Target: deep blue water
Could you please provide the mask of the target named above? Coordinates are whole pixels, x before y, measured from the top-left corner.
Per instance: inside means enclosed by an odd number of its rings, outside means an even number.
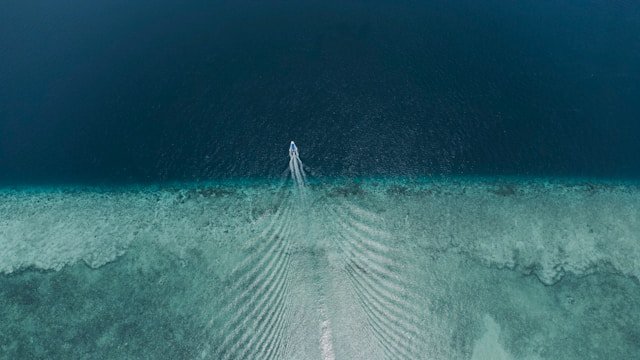
[[[640,2],[634,1],[349,1],[103,1],[6,1],[0,3],[0,182],[146,182],[243,177],[279,176],[286,167],[288,142],[295,139],[313,175],[499,175],[640,177]]]

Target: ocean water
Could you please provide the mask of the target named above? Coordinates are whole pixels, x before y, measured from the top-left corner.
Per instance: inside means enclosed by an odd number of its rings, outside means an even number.
[[[467,359],[576,359],[633,358],[640,353],[640,244],[640,188],[638,184],[576,183],[570,184],[536,180],[449,179],[445,181],[369,180],[308,183],[301,188],[291,182],[257,182],[201,186],[114,188],[28,188],[5,190],[0,195],[0,250],[0,314],[0,349],[6,358],[186,358],[373,359],[382,358]]]
[[[7,0],[0,5],[0,359],[640,359],[640,159],[640,4],[635,2],[577,1],[260,1],[30,1]]]
[[[462,0],[284,1],[115,1],[91,3],[79,0],[25,2],[12,0],[3,2],[0,21],[0,183],[127,183],[279,176],[287,154],[281,150],[293,139],[301,147],[306,162],[318,176],[477,175],[639,177],[640,89],[640,4],[634,1],[575,0],[547,1]]]

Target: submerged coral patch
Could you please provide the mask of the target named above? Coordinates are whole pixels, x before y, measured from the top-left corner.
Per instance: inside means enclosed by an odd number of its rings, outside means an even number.
[[[95,358],[201,358],[205,359],[268,358],[458,358],[462,359],[511,358],[631,358],[639,352],[640,279],[640,189],[631,185],[571,185],[538,181],[499,183],[488,181],[412,181],[391,179],[375,181],[312,183],[301,191],[283,183],[219,184],[120,189],[17,189],[0,191],[0,318],[0,351],[14,358]]]

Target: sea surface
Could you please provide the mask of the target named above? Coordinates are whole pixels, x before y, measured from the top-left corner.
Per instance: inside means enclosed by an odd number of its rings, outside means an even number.
[[[486,1],[355,1],[167,1],[25,1],[6,0],[0,11],[0,180],[5,183],[142,182],[280,176],[289,141],[295,140],[304,153],[305,162],[320,176],[421,175],[494,175],[640,177],[640,120],[640,2],[564,0]]]
[[[285,359],[631,359],[640,354],[640,245],[640,184],[574,183],[533,180],[448,179],[444,181],[395,179],[341,180],[297,186],[293,181],[195,185],[181,184],[177,187],[83,188],[15,188],[0,192],[0,319],[0,349],[4,358]]]
[[[640,5],[633,1],[402,1],[167,1],[6,0],[0,4],[0,359],[11,359],[633,359],[640,358]]]

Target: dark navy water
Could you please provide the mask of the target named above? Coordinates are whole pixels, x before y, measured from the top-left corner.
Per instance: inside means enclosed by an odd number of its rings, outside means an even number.
[[[635,1],[331,1],[104,1],[5,1],[0,3],[0,181],[7,183],[36,182],[143,182],[277,176],[286,168],[288,141],[295,140],[312,175],[499,175],[640,177],[640,3]]]

